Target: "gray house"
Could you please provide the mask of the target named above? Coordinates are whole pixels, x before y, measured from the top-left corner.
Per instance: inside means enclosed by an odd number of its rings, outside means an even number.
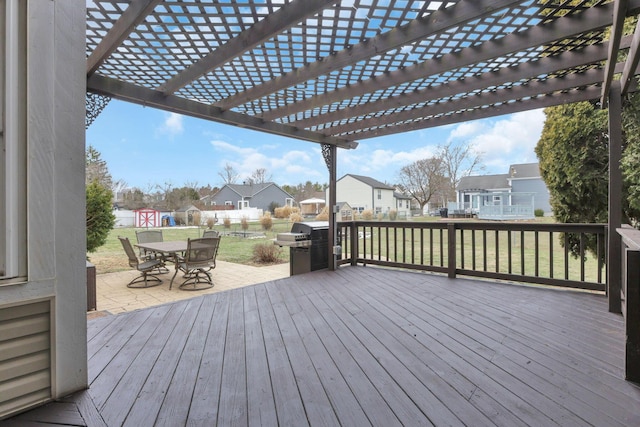
[[[264,211],[268,211],[274,206],[293,206],[294,200],[292,196],[277,185],[271,182],[259,184],[227,184],[222,187],[219,192],[211,197],[211,205],[232,206],[239,210],[243,209],[252,208],[262,209]]]
[[[509,167],[509,174],[503,174],[462,177],[456,190],[457,196],[457,202],[449,206],[449,210],[469,212],[476,214],[482,219],[533,219],[535,209],[540,209],[547,213],[551,212],[548,190],[540,174],[538,163],[530,163],[526,164],[514,164]]]

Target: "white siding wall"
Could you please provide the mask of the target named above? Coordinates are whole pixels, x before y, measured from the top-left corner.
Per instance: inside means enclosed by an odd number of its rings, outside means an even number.
[[[346,202],[355,210],[358,208],[373,209],[372,191],[371,187],[362,182],[348,175],[336,182],[336,202]]]
[[[85,60],[85,2],[62,0],[49,1],[19,0],[27,9],[26,48],[27,68],[22,70],[27,79],[23,109],[28,129],[23,138],[29,154],[27,165],[19,165],[27,170],[27,186],[21,190],[27,195],[27,280],[24,284],[0,287],[0,311],[35,301],[51,301],[52,354],[51,359],[52,397],[57,398],[87,387],[86,318],[86,260],[84,166],[85,132],[84,128],[86,79]]]

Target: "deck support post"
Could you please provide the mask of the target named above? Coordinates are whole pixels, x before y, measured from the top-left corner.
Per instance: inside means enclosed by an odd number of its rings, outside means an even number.
[[[622,250],[621,237],[614,231],[621,227],[622,217],[622,174],[620,166],[622,148],[622,130],[621,125],[622,103],[621,91],[619,82],[613,82],[610,89],[608,101],[609,149],[609,188],[608,211],[608,231],[607,270],[607,293],[609,301],[609,312],[620,313],[621,309],[622,259]]]
[[[329,219],[328,242],[328,269],[332,271],[336,270],[337,264],[336,255],[334,250],[337,240],[336,214],[335,209],[337,203],[336,199],[337,177],[337,145],[323,144],[322,149],[325,161],[329,171]]]
[[[448,230],[448,238],[447,242],[448,252],[448,264],[447,262],[448,270],[448,277],[452,279],[456,277],[456,230],[455,223],[450,222],[447,226]]]
[[[626,332],[625,355],[625,379],[632,382],[640,383],[640,270],[638,267],[640,264],[640,250],[625,249],[625,279],[624,283],[625,307],[625,328]]]

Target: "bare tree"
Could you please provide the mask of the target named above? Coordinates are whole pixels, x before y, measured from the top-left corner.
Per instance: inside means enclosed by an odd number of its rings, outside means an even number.
[[[239,177],[239,174],[230,163],[226,162],[224,169],[220,172],[218,174],[223,180],[224,185],[225,184],[232,184],[236,183]]]
[[[442,159],[438,157],[433,157],[416,161],[402,168],[399,174],[400,186],[419,204],[421,212],[427,203],[431,200],[432,196],[442,189],[446,185],[446,181],[444,165]]]
[[[263,183],[268,182],[272,179],[272,175],[268,175],[267,173],[267,169],[263,168],[257,168],[251,175],[249,179],[252,183],[259,184],[265,184]]]
[[[446,198],[455,197],[456,189],[462,177],[471,175],[474,172],[485,169],[482,163],[482,153],[475,153],[468,144],[454,146],[450,141],[449,143],[438,148],[438,154],[442,161],[444,172],[449,181],[449,188],[446,188]]]

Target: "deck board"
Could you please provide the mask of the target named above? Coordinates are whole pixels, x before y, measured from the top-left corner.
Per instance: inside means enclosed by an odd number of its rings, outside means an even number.
[[[362,425],[585,426],[640,426],[640,388],[623,380],[624,332],[621,317],[607,312],[607,301],[602,295],[464,279],[452,280],[439,275],[370,267],[344,267],[335,272],[316,272],[128,313],[91,320],[87,331],[91,389],[65,402],[76,402],[78,410],[109,426],[186,425]]]

